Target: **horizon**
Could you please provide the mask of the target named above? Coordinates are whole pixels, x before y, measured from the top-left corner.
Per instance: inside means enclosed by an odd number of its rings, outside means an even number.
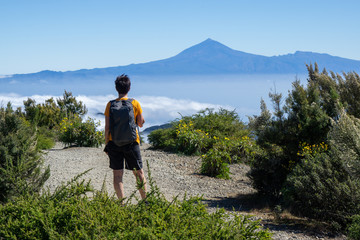
[[[360,61],[360,47],[357,42],[360,36],[359,31],[354,31],[360,21],[360,17],[357,13],[360,2],[351,0],[345,2],[320,0],[315,2],[308,0],[296,2],[282,0],[274,1],[239,1],[231,0],[226,2],[208,1],[194,1],[169,2],[161,0],[149,2],[143,1],[137,3],[108,0],[100,2],[93,1],[83,2],[66,0],[59,2],[38,1],[34,2],[22,1],[1,1],[2,5],[2,13],[0,17],[0,27],[2,34],[0,41],[0,76],[17,74],[34,73],[46,70],[55,71],[69,71],[127,65],[155,61],[171,57],[190,47],[210,38],[238,51],[269,57],[290,54],[297,51],[319,53]]]

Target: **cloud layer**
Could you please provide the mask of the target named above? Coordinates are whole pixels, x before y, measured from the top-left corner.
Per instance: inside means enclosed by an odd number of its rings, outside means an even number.
[[[143,128],[163,124],[184,116],[193,114],[203,109],[208,108],[218,109],[222,107],[227,109],[234,110],[229,106],[225,106],[198,102],[185,99],[176,99],[167,97],[155,96],[139,96],[135,97],[141,104],[146,122]],[[116,98],[116,95],[105,95],[95,96],[77,95],[76,99],[83,102],[86,106],[88,110],[87,116],[93,118],[101,122],[102,128],[104,125],[104,117],[102,114],[108,101]],[[2,94],[0,97],[0,105],[6,106],[7,102],[11,102],[13,107],[23,107],[23,101],[32,98],[38,103],[43,103],[48,99],[52,97],[56,99],[62,96],[41,95],[23,96],[16,94]]]

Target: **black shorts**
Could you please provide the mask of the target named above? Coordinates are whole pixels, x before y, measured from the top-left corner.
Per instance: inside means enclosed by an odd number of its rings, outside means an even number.
[[[119,170],[124,169],[124,160],[125,162],[125,168],[129,170],[134,170],[134,169],[138,170],[142,169],[142,161],[141,157],[139,144],[136,142],[124,146],[118,147],[120,146],[115,145],[115,143],[111,141],[109,141],[105,148],[108,154],[110,161],[110,168],[114,170]]]

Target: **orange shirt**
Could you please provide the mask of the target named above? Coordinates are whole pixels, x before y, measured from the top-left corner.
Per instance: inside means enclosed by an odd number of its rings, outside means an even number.
[[[138,115],[142,114],[142,109],[139,102],[138,101],[134,99],[132,102],[134,112],[135,122],[136,120]],[[107,117],[111,116],[110,115],[110,107],[111,103],[109,101],[108,103],[105,110],[104,115]],[[137,136],[136,143],[137,141],[140,145],[140,139],[139,134],[137,129]],[[122,100],[126,100],[129,98],[125,97],[127,98],[118,98],[115,100],[119,101]],[[110,132],[109,135],[109,141],[113,140],[112,139]]]

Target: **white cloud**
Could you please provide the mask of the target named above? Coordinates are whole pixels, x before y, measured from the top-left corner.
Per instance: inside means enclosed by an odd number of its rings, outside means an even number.
[[[0,75],[0,78],[3,78],[12,77],[12,75]]]
[[[219,109],[220,107],[233,110],[231,107],[206,103],[203,103],[185,99],[177,99],[165,97],[153,96],[139,96],[135,97],[141,104],[146,122],[143,128],[166,123],[181,117],[181,115],[185,116],[193,114],[203,109],[208,108]],[[87,116],[94,118],[98,121],[101,121],[102,128],[104,125],[104,116],[101,114],[104,112],[107,102],[117,97],[114,95],[101,95],[95,96],[77,95],[76,99],[83,102],[86,106],[88,110]],[[41,95],[23,96],[16,94],[2,94],[0,97],[0,104],[4,106],[10,101],[14,107],[23,107],[23,101],[32,98],[38,103],[43,103],[48,99],[52,97],[56,99],[62,96]]]

